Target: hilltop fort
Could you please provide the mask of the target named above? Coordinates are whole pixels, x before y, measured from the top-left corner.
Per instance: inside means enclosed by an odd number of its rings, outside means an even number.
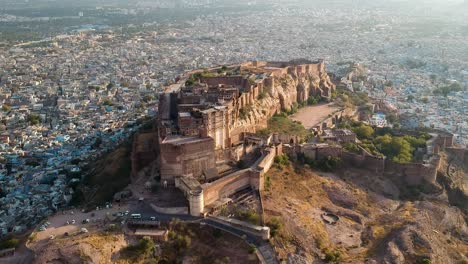
[[[260,188],[261,175],[248,170],[243,172],[232,168],[232,164],[246,158],[256,158],[255,154],[268,160],[259,160],[256,165],[270,166],[278,149],[266,149],[261,147],[269,145],[252,135],[258,131],[267,128],[267,122],[273,116],[283,111],[288,111],[307,101],[311,95],[329,99],[335,87],[326,71],[324,60],[315,62],[303,61],[281,62],[250,62],[238,65],[191,72],[178,79],[176,83],[168,87],[160,97],[158,125],[158,137],[161,181],[181,187],[191,197],[198,197],[192,201],[189,197],[191,214],[198,215],[204,210],[204,201],[213,202],[220,197],[225,197],[240,189],[247,183],[256,189]],[[237,184],[230,187],[215,181],[221,181],[228,179]],[[214,186],[222,186],[223,190],[210,190]],[[234,178],[244,178],[244,181],[232,180]]]

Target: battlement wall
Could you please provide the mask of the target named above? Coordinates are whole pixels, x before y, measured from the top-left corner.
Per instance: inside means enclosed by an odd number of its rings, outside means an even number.
[[[439,167],[440,162],[440,158],[434,157],[433,162],[429,163],[407,163],[403,164],[394,162],[390,160],[386,160],[385,165],[385,173],[395,176],[403,177],[407,184],[413,186],[419,185],[425,182],[435,183],[437,176],[437,171]]]
[[[205,83],[209,86],[227,85],[230,86],[239,86],[245,89],[247,89],[250,87],[250,83],[248,79],[246,79],[241,76],[218,76],[214,77],[202,77],[200,78],[200,82]]]
[[[329,156],[340,157],[346,166],[351,166],[376,172],[377,173],[384,173],[391,176],[403,179],[407,184],[412,186],[419,185],[425,182],[435,183],[437,175],[437,171],[440,165],[440,157],[437,155],[433,155],[429,161],[418,163],[397,163],[382,157],[374,156],[364,151],[360,154],[344,151],[340,146],[303,144],[300,148],[296,148],[297,152],[304,154],[308,157],[317,160],[325,158]]]

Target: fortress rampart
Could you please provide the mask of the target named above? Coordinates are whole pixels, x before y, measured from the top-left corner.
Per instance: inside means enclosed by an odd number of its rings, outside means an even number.
[[[280,144],[279,146],[266,148],[261,157],[257,160],[253,166],[247,169],[237,171],[213,182],[209,183],[201,184],[192,177],[177,177],[175,180],[176,186],[184,192],[189,202],[190,214],[197,216],[208,210],[206,209],[222,198],[227,198],[239,191],[250,187],[254,190],[263,190],[264,184],[264,174],[270,169],[274,162],[274,157],[282,152],[282,148]]]
[[[361,148],[361,154],[354,153],[344,150],[339,146],[324,144],[304,144],[295,150],[303,154],[312,159],[319,160],[331,156],[340,157],[346,166],[351,166],[372,171],[401,179],[409,185],[414,186],[422,184],[425,182],[436,183],[437,171],[440,165],[440,156],[436,154],[431,155],[429,159],[423,162],[417,163],[397,163],[385,158],[372,155]]]

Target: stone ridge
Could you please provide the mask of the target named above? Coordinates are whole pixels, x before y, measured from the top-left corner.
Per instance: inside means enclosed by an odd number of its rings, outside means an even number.
[[[259,124],[262,128],[266,128],[266,122],[273,115],[282,111],[288,111],[292,109],[295,104],[301,104],[308,101],[309,97],[319,95],[324,98],[330,98],[331,94],[335,87],[325,69],[325,65],[322,60],[314,64],[309,64],[285,66],[285,63],[278,63],[255,62],[241,65],[247,69],[265,71],[269,76],[255,83],[264,89],[262,90],[267,96],[260,100],[256,100],[258,97],[254,91],[254,97],[252,110],[244,120],[238,119],[237,126],[244,127],[247,132],[257,132],[251,128],[258,128]]]

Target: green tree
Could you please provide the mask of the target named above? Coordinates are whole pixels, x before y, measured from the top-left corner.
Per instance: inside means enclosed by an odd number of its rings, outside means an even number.
[[[321,170],[324,171],[329,172],[333,171],[337,169],[342,166],[342,161],[340,157],[329,156],[327,157],[322,159],[317,163],[316,167]]]
[[[357,145],[353,143],[348,143],[343,147],[348,151],[356,153],[360,153],[361,151]]]
[[[103,103],[103,105],[108,106],[112,106],[113,104],[113,102],[109,99],[105,99]]]
[[[145,236],[139,241],[137,245],[132,245],[125,247],[122,252],[124,256],[125,255],[126,255],[135,262],[140,259],[145,259],[149,257],[152,253],[155,246],[154,240],[149,237]]]
[[[29,114],[27,118],[28,123],[31,125],[38,125],[40,122],[40,116],[37,114]]]
[[[11,111],[11,106],[5,104],[2,106],[2,110],[5,112],[7,112]]]
[[[274,159],[275,164],[279,165],[277,166],[281,168],[283,168],[281,167],[288,166],[290,164],[289,157],[285,154],[277,156]]]
[[[279,217],[272,217],[267,223],[266,225],[269,227],[270,227],[271,232],[271,236],[274,237],[278,234],[279,230],[280,232],[283,227],[283,224]]]
[[[358,127],[353,129],[359,139],[369,139],[373,136],[375,132],[373,128],[370,126],[363,124],[362,124]]]
[[[145,102],[149,102],[155,99],[154,96],[150,95],[146,95],[145,97],[144,95],[143,101]]]
[[[414,149],[411,144],[402,137],[393,137],[389,135],[385,135],[376,138],[375,143],[376,147],[378,148],[380,152],[395,162],[400,163],[406,163],[412,161],[413,157],[413,153]]]

